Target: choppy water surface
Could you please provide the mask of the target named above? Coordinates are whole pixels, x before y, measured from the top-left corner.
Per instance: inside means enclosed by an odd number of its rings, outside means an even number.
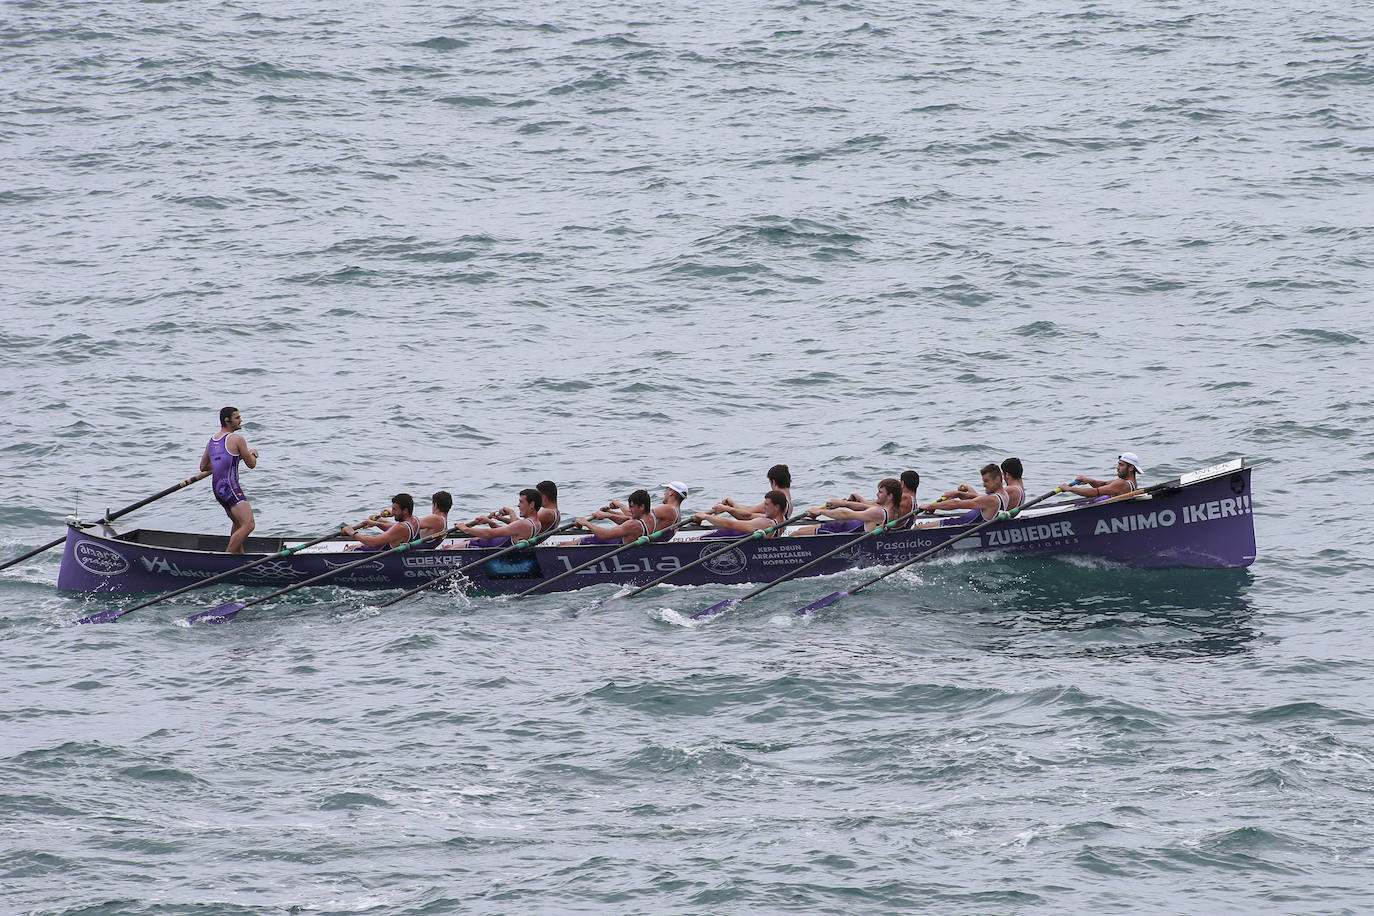
[[[446,592],[378,610],[372,597],[324,587],[249,610],[228,627],[178,625],[234,590],[182,597],[99,628],[64,624],[109,602],[56,593],[56,552],[0,573],[0,910],[49,914],[581,912],[1362,912],[1370,908],[1372,548],[1361,495],[1370,489],[1371,86],[1374,15],[1303,4],[751,4],[517,3],[498,6],[14,2],[0,14],[0,411],[0,549],[9,557],[54,538],[70,512],[95,518],[191,474],[221,405],[239,405],[263,463],[244,477],[263,533],[316,532],[380,507],[395,490],[452,489],[461,515],[487,510],[543,476],[563,485],[565,512],[674,477],[700,488],[690,503],[758,492],[766,466],[787,461],[802,501],[870,487],[879,476],[915,466],[931,495],[1009,453],[1025,458],[1032,494],[1137,450],[1155,482],[1229,456],[1273,459],[1254,474],[1260,561],[1239,572],[1143,572],[1078,561],[956,556],[900,574],[807,620],[789,611],[866,573],[792,583],[704,624],[689,617],[730,590],[664,588],[635,602],[593,607],[598,590],[512,601]],[[218,531],[224,516],[199,487],[157,502],[127,519],[150,527]]]

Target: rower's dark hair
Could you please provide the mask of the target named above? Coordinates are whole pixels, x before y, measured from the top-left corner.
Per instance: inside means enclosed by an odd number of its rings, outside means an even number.
[[[991,463],[984,466],[980,471],[980,475],[987,475],[992,474],[998,476],[1002,476],[1001,468],[995,463]]]
[[[765,500],[773,503],[779,510],[785,514],[787,509],[787,496],[781,490],[775,489],[765,494]]]
[[[628,504],[639,506],[646,511],[651,510],[651,499],[649,493],[643,489],[638,489],[628,496]]]
[[[879,482],[879,488],[887,490],[893,502],[894,506],[900,504],[901,496],[901,482],[895,478],[886,478]]]
[[[414,505],[413,498],[407,493],[399,493],[392,497],[392,502],[398,505],[408,514],[413,513]]]
[[[920,476],[918,472],[914,470],[908,470],[901,473],[900,478],[902,484],[913,493],[917,492],[920,480]]]
[[[519,495],[524,497],[533,505],[536,510],[542,508],[543,502],[542,495],[538,489],[532,488],[525,488],[520,491]]]
[[[447,514],[451,509],[453,500],[451,494],[446,491],[441,490],[433,494],[432,498],[432,502],[442,513]]]
[[[229,421],[234,413],[237,412],[237,407],[227,406],[222,408],[219,414],[219,419],[222,426]]]
[[[1010,457],[1001,462],[1001,469],[1005,474],[1018,479],[1023,476],[1023,465],[1020,459],[1015,457]]]
[[[779,488],[789,488],[791,485],[791,476],[789,468],[786,464],[776,464],[768,470],[767,474],[768,478]]]
[[[536,484],[536,489],[547,499],[552,502],[557,502],[558,492],[556,483],[551,480],[544,480]]]

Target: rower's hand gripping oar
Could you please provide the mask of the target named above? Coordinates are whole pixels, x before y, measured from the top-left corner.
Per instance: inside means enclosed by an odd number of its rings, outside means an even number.
[[[512,597],[521,598],[540,591],[589,567],[618,555],[634,547],[643,546],[652,542],[657,539],[659,535],[676,530],[691,522],[690,518],[680,521],[668,527],[647,535],[643,535],[607,553],[600,554],[595,558],[548,579],[542,581],[536,585]]]
[[[792,517],[762,529],[751,532],[738,538],[732,538],[720,548],[703,556],[621,596],[615,596],[592,605],[593,608],[600,607],[612,601],[632,598],[665,582],[688,570],[705,563],[730,551],[744,541],[761,539],[809,517],[809,511],[805,511]]]
[[[1013,519],[1022,512],[1057,494],[1064,492],[1063,487],[1056,488],[1022,505],[1009,510],[1000,512],[993,518],[976,525],[965,531],[891,568],[851,589],[832,593],[795,611],[795,616],[802,616],[831,605],[846,597],[854,594],[897,572],[923,560],[992,525]]]
[[[96,524],[108,523],[122,516],[162,498],[210,475],[211,471],[203,471],[153,495],[114,512],[108,512]],[[46,551],[63,543],[68,538],[65,532],[64,535],[31,551],[0,564],[0,571]]]
[[[183,587],[156,597],[125,609],[112,609],[78,619],[74,624],[87,624],[112,622],[127,614],[159,603],[163,601],[216,583],[249,570],[269,561],[288,557],[303,550],[338,536],[346,524],[341,525],[325,534],[301,544],[262,556],[252,561],[206,579],[195,581]],[[368,517],[370,522],[390,515],[390,510]]]
[[[532,547],[552,536],[563,533],[577,526],[577,522],[569,522],[553,530],[512,544],[478,560],[463,566],[458,569],[428,581],[380,604],[376,607],[384,608],[399,602],[420,592],[434,587],[515,551]]]
[[[188,623],[210,622],[221,623],[234,619],[238,613],[245,609],[308,586],[316,584],[391,554],[421,547],[427,542],[449,537],[457,533],[460,526],[454,525],[440,533],[425,535],[383,550],[367,552],[358,560],[327,571],[304,581],[287,586],[272,593],[243,603],[228,603],[209,610],[199,612],[187,618]]]
[[[716,615],[732,609],[745,601],[757,596],[782,583],[796,577],[801,572],[880,534],[891,530],[917,513],[916,508],[896,518],[882,524],[856,538],[848,540],[838,547],[812,560],[779,578],[758,588],[739,598],[727,599],[693,614],[691,619],[700,619]]]

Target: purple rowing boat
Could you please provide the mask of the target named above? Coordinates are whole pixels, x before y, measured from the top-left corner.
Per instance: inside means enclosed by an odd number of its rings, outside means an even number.
[[[964,539],[949,549],[1090,556],[1144,568],[1231,568],[1251,565],[1256,555],[1250,484],[1252,466],[1237,458],[1113,500],[1048,503]],[[85,524],[72,519],[57,584],[60,589],[88,593],[127,593],[171,590],[224,573],[308,539],[249,537],[244,556],[223,553],[228,537],[141,529],[121,533],[108,523]],[[733,548],[671,580],[680,585],[769,583],[861,535],[838,534],[766,539],[741,538]],[[726,545],[724,541],[692,539],[681,533],[670,542],[633,548],[551,584],[551,590],[571,590],[599,584],[638,585],[679,569]],[[496,593],[521,592],[618,547],[557,543],[509,553],[471,571],[467,585],[475,591]],[[328,584],[361,589],[410,588],[481,559],[490,549],[424,550],[393,552],[328,580]],[[805,575],[833,574],[856,566],[895,565],[967,531],[964,525],[885,532],[806,570]],[[342,551],[347,541],[339,539],[268,561],[222,581],[241,586],[284,587],[361,559],[363,554]]]

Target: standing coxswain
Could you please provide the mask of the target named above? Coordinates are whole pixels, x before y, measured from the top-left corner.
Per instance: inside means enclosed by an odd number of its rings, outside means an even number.
[[[256,526],[252,509],[239,483],[238,466],[240,461],[250,468],[256,468],[259,452],[249,448],[245,438],[241,433],[242,421],[239,410],[228,405],[220,411],[221,430],[209,440],[200,462],[200,471],[211,471],[213,493],[231,521],[231,530],[226,553],[243,554],[246,539]]]

